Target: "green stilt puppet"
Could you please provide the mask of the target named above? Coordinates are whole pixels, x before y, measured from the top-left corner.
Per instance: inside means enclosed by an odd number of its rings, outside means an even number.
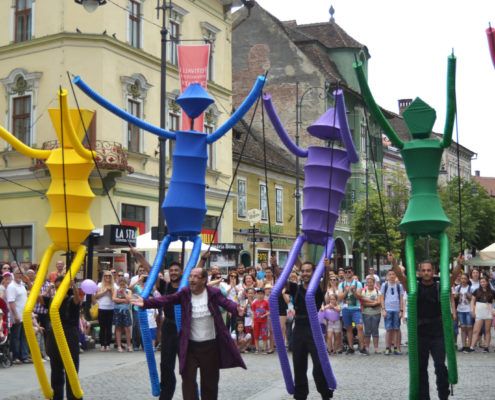
[[[437,183],[443,150],[451,145],[452,133],[456,110],[455,91],[455,72],[456,60],[453,53],[448,60],[447,101],[447,114],[442,141],[430,137],[437,112],[417,97],[403,113],[403,117],[412,137],[407,143],[402,141],[384,116],[374,100],[368,85],[360,62],[354,64],[363,97],[371,113],[395,147],[399,147],[411,185],[411,195],[406,212],[399,227],[406,233],[406,256],[408,295],[408,333],[410,384],[409,399],[414,400],[419,398],[418,340],[417,333],[417,285],[414,244],[418,237],[427,235],[438,237],[440,241],[440,297],[443,329],[447,358],[449,384],[457,384],[457,368],[450,303],[449,248],[448,238],[445,229],[451,224],[443,209],[437,191]]]

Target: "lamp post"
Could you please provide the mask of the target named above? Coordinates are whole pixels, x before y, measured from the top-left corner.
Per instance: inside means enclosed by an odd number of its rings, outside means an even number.
[[[299,133],[300,127],[302,124],[302,119],[301,115],[302,103],[306,95],[310,92],[314,90],[319,90],[323,91],[324,98],[320,92],[320,98],[325,99],[326,101],[330,87],[329,83],[325,81],[325,87],[310,87],[305,90],[299,99],[299,83],[297,80],[296,85],[296,125],[295,142],[296,146],[299,146],[299,140],[300,138]],[[301,196],[300,191],[300,163],[299,156],[296,155],[296,187],[295,191],[296,207],[295,214],[296,212],[296,217],[295,221],[296,225],[296,238],[300,233],[300,211],[301,207],[300,200]]]

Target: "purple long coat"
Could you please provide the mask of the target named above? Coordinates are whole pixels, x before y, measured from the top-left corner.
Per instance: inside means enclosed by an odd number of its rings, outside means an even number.
[[[219,348],[220,364],[221,369],[240,367],[247,369],[243,361],[238,349],[227,328],[222,318],[219,307],[224,308],[235,317],[237,317],[237,304],[230,300],[226,299],[218,288],[206,286],[208,297],[208,307],[213,317],[215,326],[217,343]],[[144,300],[144,308],[159,308],[169,304],[180,304],[182,313],[182,328],[180,332],[179,343],[179,370],[182,375],[185,368],[186,358],[190,336],[192,315],[191,292],[189,287],[186,287],[181,290],[172,294]]]

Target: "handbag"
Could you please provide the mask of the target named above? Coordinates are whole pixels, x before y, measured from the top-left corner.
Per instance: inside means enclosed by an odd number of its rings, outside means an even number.
[[[94,303],[90,308],[89,313],[92,321],[93,320],[97,320],[98,318],[98,303]]]

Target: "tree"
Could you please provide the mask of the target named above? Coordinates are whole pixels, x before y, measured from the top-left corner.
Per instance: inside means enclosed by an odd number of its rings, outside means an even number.
[[[481,250],[495,241],[495,201],[480,184],[473,180],[460,180],[461,188],[462,234],[462,249],[466,248]],[[461,239],[461,227],[459,223],[459,178],[454,178],[445,186],[440,189],[440,196],[447,215],[453,224],[446,230],[449,237],[451,252],[452,257],[457,255],[461,249],[460,241]]]

